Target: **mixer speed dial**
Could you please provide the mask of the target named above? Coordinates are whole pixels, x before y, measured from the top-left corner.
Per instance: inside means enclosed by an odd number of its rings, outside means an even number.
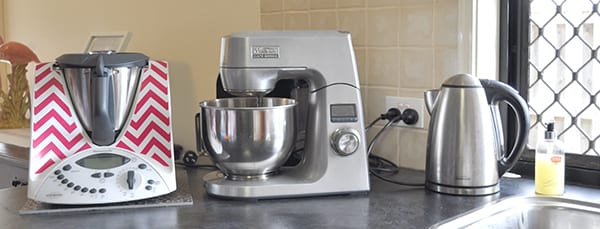
[[[338,129],[331,135],[330,139],[330,143],[333,148],[339,155],[343,156],[347,156],[352,154],[358,150],[360,143],[359,134],[356,130],[348,128],[344,128],[342,129]]]

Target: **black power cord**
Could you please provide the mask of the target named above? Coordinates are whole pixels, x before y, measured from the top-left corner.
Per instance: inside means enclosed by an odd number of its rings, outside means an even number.
[[[212,170],[216,170],[218,168],[213,164],[199,164],[198,161],[200,156],[205,156],[207,155],[201,153],[197,153],[194,151],[189,150],[184,153],[184,149],[181,145],[175,144],[174,147],[174,155],[176,161],[176,165],[184,166],[190,168],[196,168]]]
[[[395,184],[406,186],[415,186],[420,187],[426,185],[423,183],[415,183],[396,181],[383,176],[381,174],[386,173],[392,175],[399,173],[399,167],[392,162],[382,157],[372,154],[374,145],[383,132],[394,123],[402,121],[409,125],[417,122],[419,117],[416,110],[408,108],[402,112],[396,108],[390,108],[385,114],[381,114],[378,118],[371,122],[364,130],[368,132],[371,127],[381,120],[388,120],[388,121],[381,130],[379,130],[370,142],[367,151],[369,163],[369,172],[374,176],[384,181]]]

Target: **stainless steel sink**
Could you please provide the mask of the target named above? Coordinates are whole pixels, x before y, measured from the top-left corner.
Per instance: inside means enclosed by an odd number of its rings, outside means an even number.
[[[549,197],[533,196],[531,197],[513,197],[498,201],[441,222],[430,227],[431,228],[512,228],[542,228],[546,229],[559,228],[600,228],[600,204],[586,202],[556,197]]]

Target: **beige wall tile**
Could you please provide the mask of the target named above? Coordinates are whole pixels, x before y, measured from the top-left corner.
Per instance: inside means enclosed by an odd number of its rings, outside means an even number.
[[[433,0],[399,0],[399,4],[401,7],[404,6],[409,6],[424,5],[433,3]],[[438,1],[440,0],[435,0]]]
[[[367,6],[370,7],[378,7],[391,6],[395,6],[398,4],[398,0],[367,0]]]
[[[336,29],[337,27],[337,16],[335,11],[318,11],[314,12],[310,12],[310,28],[319,30],[322,29]]]
[[[364,85],[361,85],[360,91],[361,93],[361,100],[363,107],[363,117],[366,121],[367,117],[368,107],[367,101],[368,95],[368,87]]]
[[[416,89],[404,88],[400,88],[398,96],[403,97],[410,97],[419,99],[423,99],[424,94],[423,96],[424,90],[422,89]]]
[[[310,1],[308,0],[283,0],[283,9],[286,10],[305,10],[309,9]]]
[[[261,0],[260,3],[261,11],[262,13],[269,12],[281,11],[283,8],[283,0]]]
[[[434,6],[430,5],[426,7],[421,7],[401,8],[400,11],[399,42],[400,46],[432,46],[433,26],[433,7]]]
[[[309,29],[309,17],[308,13],[288,13],[284,14],[284,29],[289,30],[304,30]]]
[[[458,37],[458,5],[453,5],[444,4],[442,5],[436,5],[436,11],[434,28],[435,32],[435,39],[434,44],[440,46],[456,46]]]
[[[450,5],[458,6],[459,2],[459,0],[435,0],[435,4],[438,5],[443,5],[441,4]],[[420,1],[418,0],[404,0],[407,1]]]
[[[332,9],[336,8],[336,0],[311,0],[310,3],[310,8],[313,9]]]
[[[417,129],[403,128],[399,133],[398,145],[400,157],[399,165],[403,167],[421,170],[425,170],[426,156],[427,131],[421,129]]]
[[[365,85],[369,84],[368,83],[366,69],[367,68],[366,63],[366,49],[364,48],[356,48],[354,49],[357,66],[359,76],[359,80],[360,84]]]
[[[392,87],[379,87],[367,86],[367,100],[368,107],[365,118],[366,125],[376,118],[382,113],[385,113],[387,110],[385,106],[385,96],[397,96],[397,89]]]
[[[338,0],[337,5],[338,8],[356,8],[365,7],[366,4],[366,0]]]
[[[357,9],[359,10],[338,11],[339,29],[351,32],[353,45],[356,46],[366,46],[366,11],[363,9]]]
[[[438,88],[444,80],[453,75],[458,74],[458,56],[456,48],[446,48],[443,47],[435,49],[435,76],[434,83]]]
[[[398,39],[398,8],[379,8],[377,9],[369,9],[367,12],[367,44],[370,46],[396,46]]]
[[[409,48],[405,49],[400,49],[399,65],[400,70],[399,79],[399,84],[401,88],[429,88],[433,86],[434,70],[434,52],[432,48]]]
[[[280,12],[275,14],[265,14],[261,15],[261,29],[264,30],[282,30],[284,27],[284,21],[283,16]]]
[[[395,128],[389,127],[382,133],[375,143],[373,149],[372,154],[382,157],[398,165],[400,158],[398,151],[399,148],[398,143],[400,128]],[[367,133],[368,141],[369,143],[382,128],[381,126],[375,126]]]
[[[394,48],[390,48],[386,49],[369,49],[366,56],[367,58],[367,70],[368,84],[371,86],[378,86],[397,87],[398,83],[398,50]]]

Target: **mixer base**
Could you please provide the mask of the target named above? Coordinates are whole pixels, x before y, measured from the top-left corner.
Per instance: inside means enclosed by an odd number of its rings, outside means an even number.
[[[227,178],[220,171],[216,171],[207,174],[203,177],[205,189],[209,195],[229,199],[270,199],[287,198],[311,196],[340,195],[344,194],[365,193],[369,191],[368,183],[354,182],[339,182],[334,183],[322,180],[310,180],[296,174],[283,172],[281,174],[275,175],[266,179],[256,180],[231,180]]]
[[[260,180],[264,180],[268,179],[268,178],[278,174],[279,172],[276,171],[268,173],[259,175],[236,175],[232,174],[224,175],[225,179],[235,181],[243,181]]]

